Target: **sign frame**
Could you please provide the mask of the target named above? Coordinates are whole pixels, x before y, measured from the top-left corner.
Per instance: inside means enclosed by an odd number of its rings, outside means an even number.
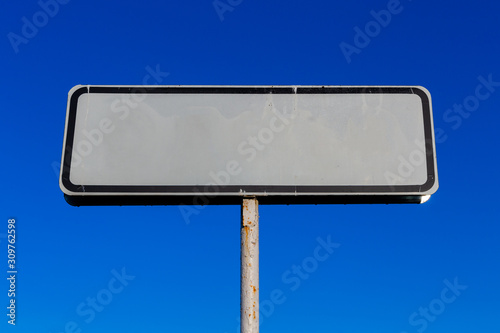
[[[60,187],[68,203],[75,206],[90,205],[183,205],[240,204],[243,197],[258,197],[261,204],[339,204],[362,203],[420,203],[425,201],[438,189],[438,183],[431,99],[430,94],[425,88],[418,86],[87,86],[77,85],[69,91],[60,178]],[[412,185],[280,185],[148,185],[96,185],[74,184],[70,181],[71,163],[73,149],[78,98],[87,93],[126,94],[281,94],[412,94],[420,97],[422,104],[427,180],[424,184]]]

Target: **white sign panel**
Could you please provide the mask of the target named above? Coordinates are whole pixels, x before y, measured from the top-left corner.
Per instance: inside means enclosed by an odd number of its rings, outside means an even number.
[[[426,89],[421,87],[264,86],[76,86],[69,93],[60,186],[69,202],[75,204],[180,204],[239,203],[242,196],[259,196],[261,203],[417,202],[435,192],[438,187],[430,95]]]

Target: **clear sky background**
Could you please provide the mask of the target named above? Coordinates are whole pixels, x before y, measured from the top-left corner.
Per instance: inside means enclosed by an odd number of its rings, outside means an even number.
[[[374,1],[298,1],[230,0],[210,1],[136,1],[26,0],[4,3],[0,15],[1,130],[0,253],[0,332],[197,332],[236,333],[239,327],[239,206],[209,206],[186,218],[177,207],[70,207],[58,187],[58,168],[62,147],[68,90],[76,84],[142,84],[149,74],[148,84],[177,85],[422,85],[432,93],[435,126],[440,135],[436,145],[440,188],[426,205],[261,206],[261,332],[410,332],[500,332],[500,238],[498,193],[500,100],[500,4],[496,1],[432,1],[428,0]],[[16,327],[7,324],[7,220],[16,218],[17,236]],[[323,261],[312,260],[320,240],[338,244]],[[294,273],[294,268],[305,265],[309,273]]]

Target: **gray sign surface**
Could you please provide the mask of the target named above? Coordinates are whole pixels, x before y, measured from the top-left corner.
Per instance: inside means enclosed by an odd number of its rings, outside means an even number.
[[[61,188],[71,204],[180,204],[238,203],[242,196],[260,196],[262,203],[383,202],[419,202],[436,191],[438,186],[430,93],[423,87],[267,86],[75,86],[69,94],[60,183]]]

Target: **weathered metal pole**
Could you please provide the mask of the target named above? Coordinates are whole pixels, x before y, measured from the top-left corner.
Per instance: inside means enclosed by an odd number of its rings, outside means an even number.
[[[241,279],[240,302],[241,333],[259,333],[259,225],[258,202],[257,198],[243,198],[241,218],[242,220],[241,229]]]

